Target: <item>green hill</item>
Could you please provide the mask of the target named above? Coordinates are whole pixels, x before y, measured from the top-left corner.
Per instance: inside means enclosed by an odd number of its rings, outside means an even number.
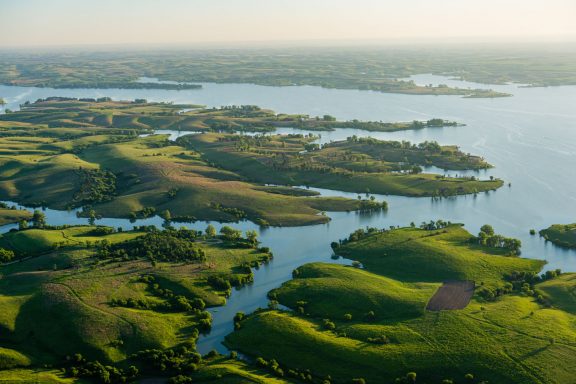
[[[547,299],[549,299],[553,306],[576,315],[576,273],[566,273],[554,279],[538,284],[538,289],[544,293]]]
[[[270,296],[275,297],[282,303],[292,308],[302,307],[306,314],[316,317],[334,319],[344,319],[344,314],[351,314],[353,319],[361,319],[370,311],[374,311],[378,318],[400,318],[418,316],[422,315],[427,302],[439,285],[430,283],[405,283],[380,276],[356,268],[322,263],[314,263],[299,267],[294,273],[295,279],[287,282],[280,288],[271,291]]]
[[[576,248],[576,222],[575,224],[561,225],[559,224],[550,226],[549,228],[541,230],[540,233],[541,236],[555,244],[563,247],[572,248]]]
[[[507,256],[504,249],[482,246],[472,241],[474,237],[460,225],[451,225],[446,228],[435,230],[428,230],[417,228],[404,228],[370,234],[356,241],[351,241],[335,249],[336,253],[350,259],[360,261],[368,271],[403,281],[438,282],[446,280],[473,280],[478,284],[496,285],[500,283],[504,275],[516,271],[527,271],[538,272],[544,266],[544,261]]]

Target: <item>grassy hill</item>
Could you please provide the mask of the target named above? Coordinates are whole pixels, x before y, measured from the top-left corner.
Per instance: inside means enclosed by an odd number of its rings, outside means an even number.
[[[448,169],[478,169],[491,167],[483,159],[462,153],[455,147],[442,147],[435,143],[414,144],[370,139],[357,139],[353,138],[326,145],[320,149],[309,147],[314,138],[301,136],[280,136],[252,137],[218,134],[208,134],[183,137],[179,142],[198,152],[209,161],[256,182],[291,185],[304,185],[360,193],[366,192],[407,196],[436,196],[468,194],[498,189],[504,183],[500,180],[479,180],[475,178],[459,178],[445,177],[435,174],[421,173],[421,166],[434,165]]]
[[[218,168],[196,152],[170,142],[162,135],[138,138],[137,134],[149,132],[150,127],[178,129],[172,125],[158,126],[155,120],[180,119],[179,105],[118,102],[84,102],[58,99],[29,105],[21,111],[0,116],[0,197],[31,205],[41,205],[61,209],[91,205],[98,213],[114,217],[143,216],[142,211],[161,212],[167,209],[178,213],[179,218],[186,220],[198,219],[232,221],[247,218],[265,225],[298,225],[324,223],[330,220],[328,216],[319,214],[323,211],[359,210],[361,203],[352,199],[300,196],[283,188],[266,187],[250,182],[242,175]],[[152,125],[128,123],[123,118],[117,126],[100,117],[109,114],[138,114]],[[226,110],[220,111],[207,110],[205,118],[212,122],[211,113],[240,114],[238,119],[246,119],[251,110]],[[253,114],[271,114],[257,109]]]
[[[574,311],[574,275],[566,274],[543,282],[531,283],[515,282],[498,296],[490,298],[477,294],[463,310],[425,311],[426,304],[443,280],[475,280],[483,288],[503,289],[513,272],[526,276],[537,276],[544,262],[506,255],[506,250],[480,245],[461,225],[449,225],[438,229],[403,228],[383,231],[355,231],[349,240],[333,246],[337,254],[362,262],[364,269],[321,263],[308,264],[295,269],[292,280],[270,292],[269,297],[294,311],[261,310],[238,321],[235,332],[227,336],[227,345],[249,355],[278,360],[283,369],[309,369],[318,379],[330,375],[333,383],[348,383],[356,377],[373,383],[412,382],[406,377],[411,371],[417,374],[417,382],[438,383],[449,380],[455,383],[479,382],[502,383],[564,383],[573,379],[576,360],[576,315]]]
[[[150,235],[144,232],[123,232],[97,236],[92,233],[96,227],[74,227],[61,230],[46,230],[34,229],[5,234],[0,240],[5,245],[14,244],[18,247],[25,243],[28,254],[39,255],[17,263],[0,266],[0,345],[9,345],[12,350],[1,350],[2,361],[16,361],[13,349],[35,363],[57,363],[66,355],[79,353],[92,359],[115,362],[122,361],[135,352],[149,348],[169,348],[195,340],[197,330],[204,331],[203,321],[207,313],[200,311],[184,310],[174,306],[177,297],[183,297],[190,301],[200,299],[208,306],[223,305],[230,286],[250,281],[251,273],[246,267],[268,260],[269,255],[253,248],[237,246],[226,242],[206,242],[200,237],[191,244],[205,253],[205,258],[201,260],[151,262],[144,250],[141,257],[102,257],[98,247],[86,245],[106,240],[109,244],[121,246]],[[49,246],[49,242],[60,242],[58,249]],[[142,279],[147,276],[154,277],[153,283]],[[216,287],[210,278],[220,279]]]
[[[462,311],[429,312],[416,319],[398,322],[385,322],[350,324],[337,320],[335,332],[324,330],[320,321],[275,311],[266,311],[256,314],[241,322],[241,328],[226,338],[230,346],[250,355],[276,359],[286,367],[309,369],[320,378],[330,374],[336,383],[345,383],[354,378],[365,378],[368,383],[392,383],[396,378],[405,377],[408,372],[416,372],[420,382],[437,383],[449,378],[457,383],[465,383],[465,374],[471,374],[479,381],[486,380],[492,383],[567,383],[574,377],[572,368],[576,362],[576,333],[573,316],[561,311],[542,308],[530,298],[509,296],[495,303],[473,303]],[[371,339],[379,339],[385,336],[389,341],[386,345],[367,341]]]
[[[539,290],[543,292],[546,297],[554,307],[561,309],[570,313],[576,315],[576,274],[572,273],[566,273],[555,279],[544,282],[538,285]]]
[[[417,228],[404,228],[370,234],[360,240],[349,242],[334,250],[336,253],[350,259],[360,261],[368,271],[403,281],[432,282],[440,282],[446,280],[474,280],[478,284],[496,285],[500,283],[504,275],[516,271],[527,271],[538,272],[544,266],[544,261],[507,256],[505,250],[483,246],[471,241],[474,237],[460,225],[451,225],[446,228],[435,230],[428,230]]]
[[[546,239],[559,246],[570,248],[576,248],[576,224],[572,224],[564,225],[557,224],[549,227],[540,231],[540,235]]]
[[[351,314],[353,319],[362,319],[369,310],[373,310],[378,318],[399,318],[420,316],[423,312],[427,302],[439,285],[431,283],[406,283],[373,274],[357,268],[321,263],[314,263],[299,267],[294,273],[295,278],[270,292],[269,296],[274,297],[285,305],[294,308],[301,307],[305,313],[314,317],[325,318],[344,319],[344,314]]]

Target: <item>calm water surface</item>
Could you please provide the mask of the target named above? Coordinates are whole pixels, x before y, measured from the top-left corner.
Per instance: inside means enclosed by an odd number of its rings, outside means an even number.
[[[233,330],[232,317],[238,311],[250,312],[267,304],[266,293],[290,278],[293,269],[309,261],[350,262],[345,260],[331,261],[330,242],[344,237],[357,228],[367,226],[385,227],[439,219],[465,223],[468,230],[476,233],[482,224],[491,223],[498,233],[522,239],[522,256],[548,260],[547,268],[560,268],[566,271],[576,271],[576,251],[562,249],[527,233],[532,228],[539,230],[553,223],[570,223],[576,220],[576,87],[523,88],[513,85],[488,87],[512,93],[514,97],[491,99],[467,99],[456,96],[412,96],[364,91],[323,89],[316,87],[269,87],[241,84],[205,84],[202,90],[167,91],[161,90],[73,89],[48,89],[0,86],[0,94],[8,103],[6,108],[17,109],[20,103],[50,96],[89,97],[109,96],[116,100],[144,98],[150,101],[172,101],[176,103],[193,103],[211,106],[253,104],[287,113],[305,113],[315,116],[329,114],[343,120],[352,119],[392,121],[406,121],[437,117],[465,123],[465,127],[452,127],[388,133],[379,133],[348,129],[320,133],[322,143],[345,138],[352,135],[418,142],[434,139],[442,144],[457,144],[465,151],[485,157],[495,168],[475,174],[483,178],[492,175],[512,184],[479,197],[465,196],[434,201],[429,198],[412,198],[392,196],[376,196],[389,202],[389,212],[369,215],[353,213],[330,213],[332,220],[329,224],[306,227],[260,229],[262,245],[271,247],[275,256],[273,262],[255,271],[255,283],[233,293],[226,306],[211,310],[214,316],[213,331],[199,341],[198,347],[201,352],[217,349],[224,352],[221,342],[224,336]],[[429,75],[411,77],[419,84],[444,84],[476,88],[485,86]],[[78,219],[74,212],[46,210],[49,224],[87,223],[86,219]],[[102,219],[97,223],[128,228],[134,225],[148,224],[161,225],[162,219],[152,218],[132,224],[123,219]],[[353,194],[335,191],[319,190],[323,195],[357,197]],[[251,222],[241,222],[236,225],[244,230],[256,228]],[[208,223],[199,222],[188,226],[203,230]],[[307,133],[290,129],[280,129],[280,133]],[[452,171],[446,174],[464,174]],[[173,138],[179,132],[171,132]]]

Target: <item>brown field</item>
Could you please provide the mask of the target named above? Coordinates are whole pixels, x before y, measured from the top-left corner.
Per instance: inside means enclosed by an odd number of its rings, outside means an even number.
[[[431,311],[448,310],[462,309],[466,307],[474,293],[475,285],[474,281],[463,280],[465,281],[446,281],[436,292],[427,305],[426,309]]]

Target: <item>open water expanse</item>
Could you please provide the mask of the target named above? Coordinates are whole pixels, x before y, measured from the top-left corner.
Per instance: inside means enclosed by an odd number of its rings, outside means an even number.
[[[485,157],[496,168],[472,174],[485,178],[491,175],[505,180],[506,186],[494,192],[438,200],[392,196],[376,196],[378,200],[388,200],[390,211],[376,214],[328,213],[332,220],[329,224],[303,227],[260,229],[260,241],[274,251],[274,261],[256,271],[253,284],[232,293],[226,306],[213,309],[213,328],[211,333],[199,339],[198,350],[203,353],[213,349],[225,352],[221,342],[233,329],[232,317],[239,311],[248,313],[267,304],[266,293],[291,278],[292,269],[308,262],[317,261],[349,263],[349,260],[331,260],[330,242],[343,238],[360,226],[385,227],[440,219],[464,223],[467,229],[475,234],[482,224],[491,224],[499,234],[522,239],[522,256],[547,260],[547,269],[560,268],[565,271],[576,271],[576,250],[563,249],[529,234],[530,229],[540,230],[550,225],[576,222],[576,86],[526,88],[515,85],[489,86],[464,82],[431,75],[418,75],[411,78],[418,84],[445,84],[467,88],[488,88],[511,93],[513,97],[490,99],[469,99],[456,96],[415,96],[364,91],[327,89],[306,86],[290,87],[271,87],[243,84],[204,84],[202,90],[181,90],[59,89],[0,86],[0,96],[8,102],[4,108],[18,109],[19,104],[50,96],[85,97],[111,97],[116,100],[132,100],[140,97],[152,101],[199,104],[213,106],[252,104],[286,113],[303,113],[318,117],[328,113],[343,121],[351,119],[393,121],[425,120],[436,117],[461,122],[466,126],[382,133],[345,129],[328,132],[314,132],[321,135],[320,142],[343,139],[352,135],[417,142],[435,140],[442,144],[456,144],[464,151]],[[58,211],[46,209],[48,224],[85,224],[88,220],[77,218],[74,211]],[[98,224],[128,228],[144,224],[162,225],[162,220],[157,217],[131,223],[127,220],[103,218]],[[325,195],[354,197],[358,195],[338,191],[317,190]],[[234,226],[243,229],[258,229],[252,222],[241,222]],[[204,230],[207,222],[197,222],[186,226]],[[285,128],[280,133],[308,133],[304,131]],[[0,228],[3,233],[13,227],[9,225]],[[173,138],[184,133],[169,132]],[[452,171],[446,174],[465,174],[461,171]]]

